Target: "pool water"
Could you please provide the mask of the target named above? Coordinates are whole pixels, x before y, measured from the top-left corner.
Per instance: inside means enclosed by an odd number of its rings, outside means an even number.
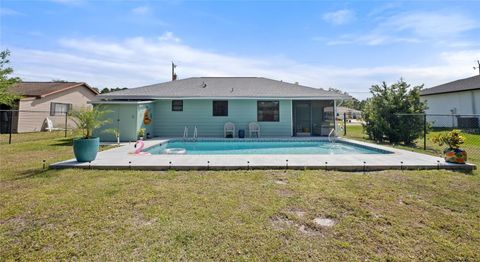
[[[342,141],[338,141],[334,143],[322,140],[312,141],[284,141],[280,140],[276,141],[255,141],[249,140],[237,141],[239,140],[227,141],[222,140],[220,141],[181,141],[173,140],[143,150],[152,154],[167,154],[168,151],[174,152],[178,149],[186,149],[183,152],[190,155],[203,155],[210,154],[214,155],[245,154],[387,154],[391,152],[375,148]]]

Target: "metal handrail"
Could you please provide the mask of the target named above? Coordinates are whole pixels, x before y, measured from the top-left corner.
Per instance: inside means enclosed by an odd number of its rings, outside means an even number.
[[[185,142],[188,138],[188,128],[186,125],[184,129],[183,139]]]
[[[335,129],[333,127],[329,133],[328,138],[329,142],[334,143],[335,143],[336,139],[335,133]]]
[[[198,136],[197,126],[194,127],[193,141],[196,141]]]

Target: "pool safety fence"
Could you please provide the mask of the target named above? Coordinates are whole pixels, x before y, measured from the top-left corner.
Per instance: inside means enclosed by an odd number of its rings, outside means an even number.
[[[68,131],[74,129],[74,123],[68,119],[68,112],[48,111],[13,110],[0,110],[0,143],[6,143],[10,144],[16,141],[22,141],[18,134],[22,133],[41,132],[50,132],[59,136],[67,137]]]
[[[428,114],[420,113],[416,114],[408,113],[399,113],[394,114],[399,120],[408,122],[415,125],[422,132],[419,132],[418,137],[415,141],[415,147],[439,156],[443,155],[443,149],[447,147],[447,145],[440,146],[433,142],[432,138],[440,133],[446,133],[455,130],[459,130],[461,135],[465,138],[464,144],[460,145],[460,148],[465,150],[469,159],[475,162],[480,162],[480,114]],[[354,125],[359,125],[363,126],[366,123],[360,119],[353,120],[344,114],[337,122],[341,123],[341,128],[337,126],[338,130],[341,131],[336,133],[340,136],[345,136],[351,138],[349,135],[349,129]]]

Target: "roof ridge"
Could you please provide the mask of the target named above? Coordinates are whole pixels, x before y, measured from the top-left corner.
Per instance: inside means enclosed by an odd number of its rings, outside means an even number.
[[[84,83],[86,82],[82,82],[66,81],[59,82],[53,81],[20,81],[17,83],[70,83],[79,84]]]
[[[445,83],[441,84],[431,87],[430,87],[426,89],[425,90],[433,88],[440,86],[441,86],[457,82],[468,80],[478,77],[480,77],[480,75],[477,75],[473,76],[460,79],[455,80]]]

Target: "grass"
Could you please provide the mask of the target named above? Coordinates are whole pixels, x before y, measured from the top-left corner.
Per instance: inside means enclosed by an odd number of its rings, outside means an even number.
[[[427,150],[424,150],[423,145],[423,137],[417,141],[415,146],[411,146],[397,145],[395,147],[416,152],[429,154],[437,156],[443,156],[443,150],[445,146],[441,147],[431,141],[431,138],[435,135],[442,132],[447,132],[445,131],[440,131],[432,130],[427,135]],[[476,134],[462,133],[465,138],[465,143],[460,147],[467,151],[468,162],[472,163],[480,167],[480,134]],[[365,141],[368,142],[372,142],[363,132],[363,127],[360,125],[347,125],[347,138]]]
[[[193,171],[189,172],[107,171],[70,169],[60,170],[41,170],[43,158],[49,163],[73,157],[70,138],[64,139],[61,134],[19,134],[12,146],[0,142],[0,260],[246,260],[409,260],[478,261],[480,240],[480,176],[446,171],[388,171],[363,174],[326,171],[286,171],[276,170],[254,171]],[[313,224],[314,217],[332,218],[336,224],[328,229]],[[287,181],[286,185],[278,184],[277,180]]]

